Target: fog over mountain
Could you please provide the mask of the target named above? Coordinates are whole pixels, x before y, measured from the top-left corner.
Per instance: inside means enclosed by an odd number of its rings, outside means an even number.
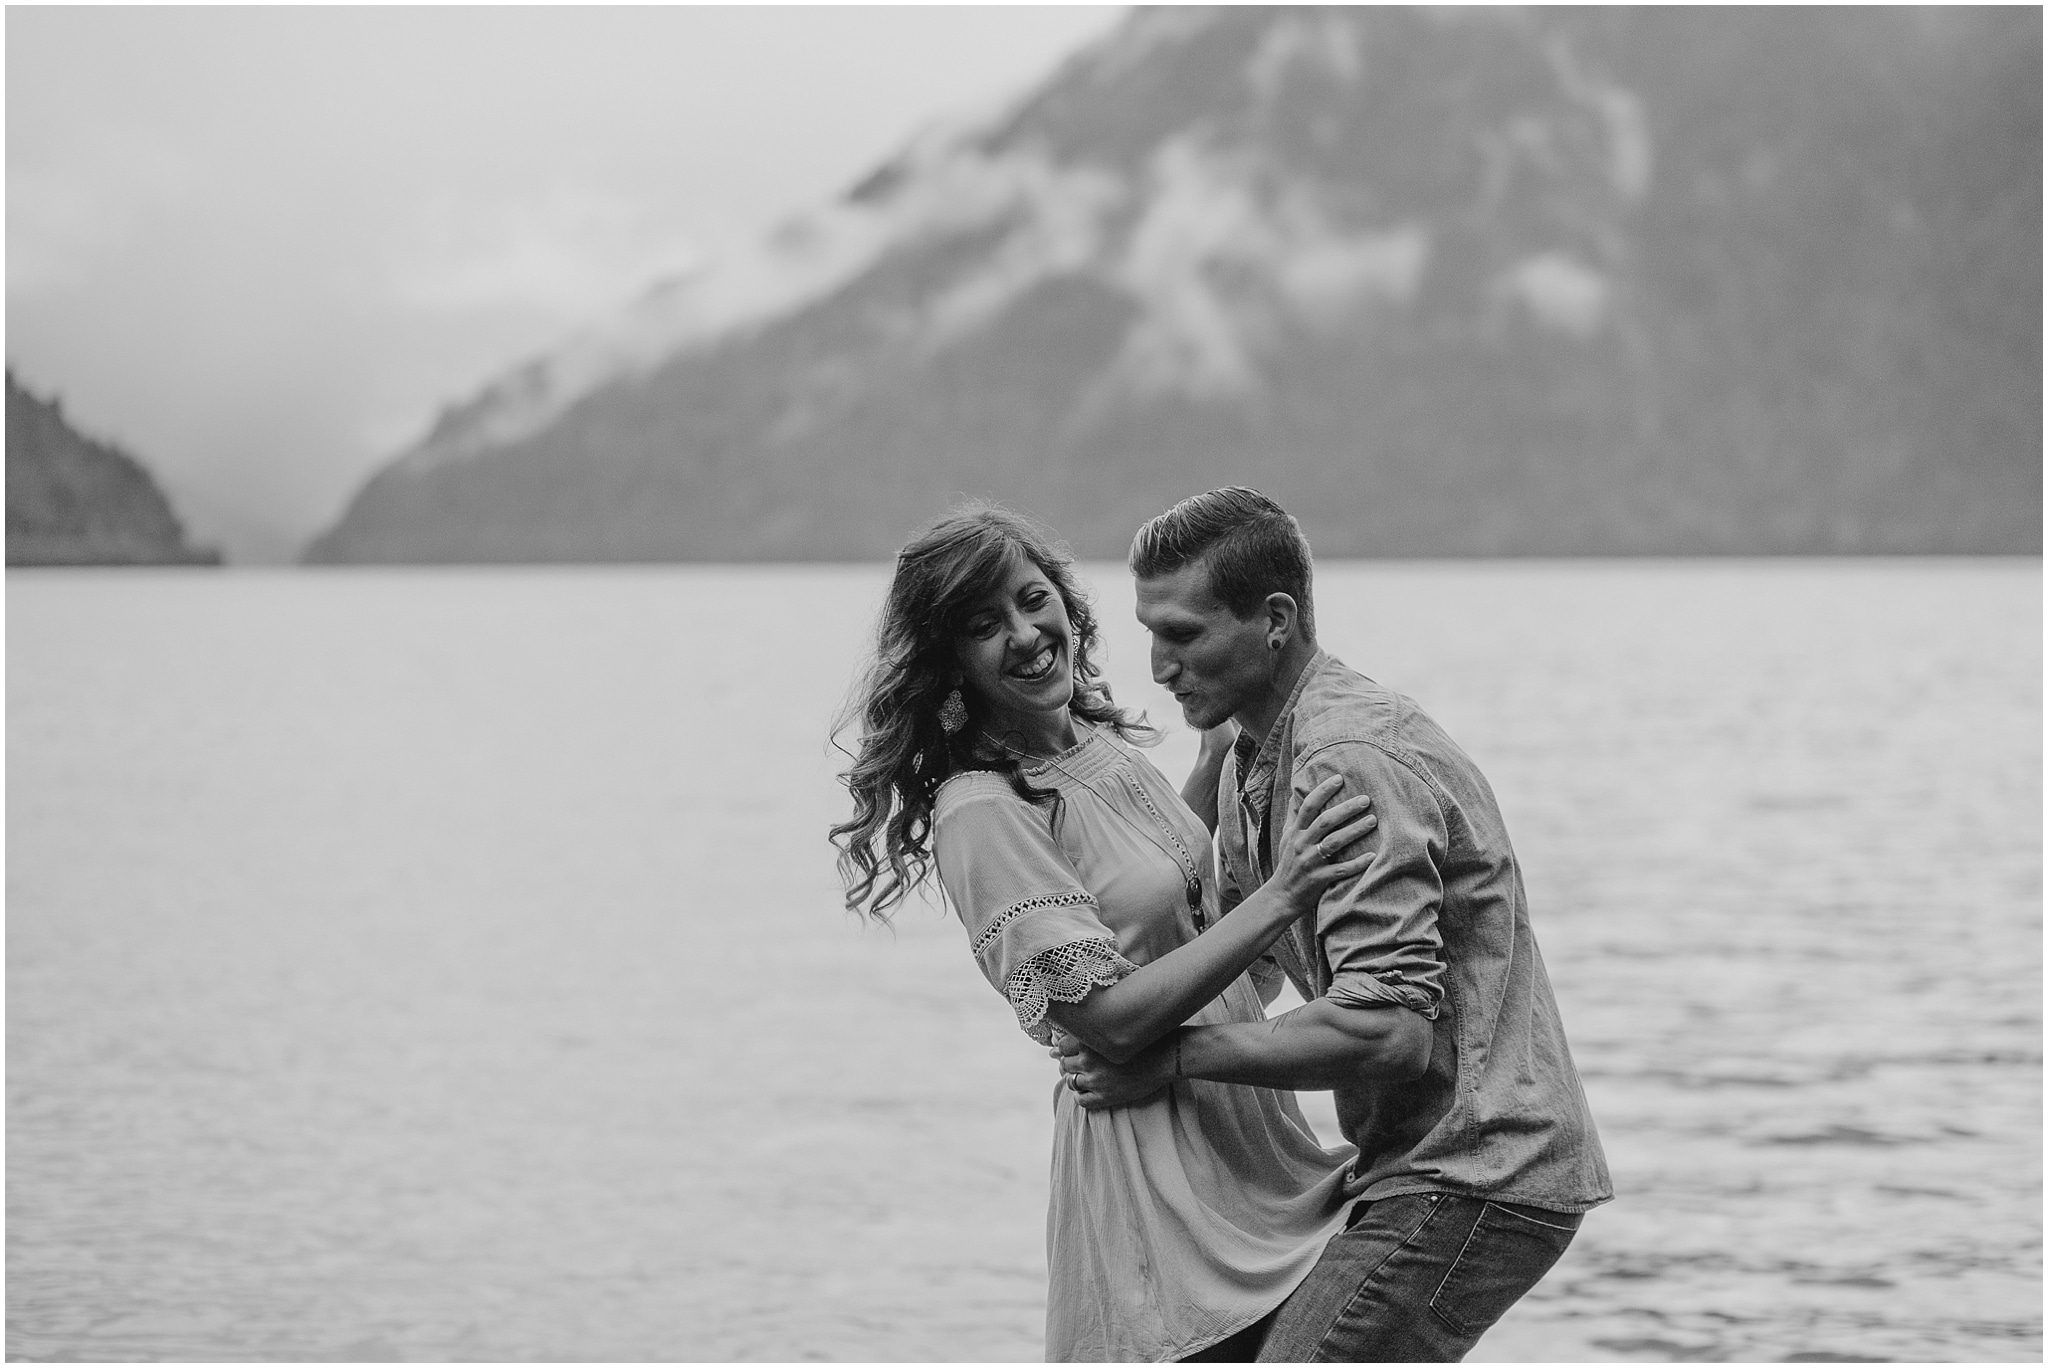
[[[929,136],[748,255],[651,289],[627,316],[521,368],[445,412],[430,434],[376,475],[307,554],[316,562],[878,558],[959,494],[990,495],[1043,516],[1084,555],[1120,557],[1136,524],[1180,496],[1223,483],[1256,483],[1299,514],[1321,555],[2039,551],[2041,534],[2041,18],[2039,9],[1395,9],[1143,9],[992,124]]]

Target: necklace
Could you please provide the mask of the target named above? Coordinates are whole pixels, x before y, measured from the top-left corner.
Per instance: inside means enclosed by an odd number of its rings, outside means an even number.
[[[1022,762],[1028,767],[1037,767],[1050,764],[1056,764],[1060,757],[1070,754],[1088,741],[1088,736],[1077,732],[1079,738],[1075,744],[1049,756],[1036,755],[995,736],[985,728],[980,728],[978,733],[982,741],[1000,749]]]
[[[1151,817],[1160,834],[1164,835],[1171,848],[1163,845],[1114,803],[1108,804],[1111,811],[1179,864],[1185,877],[1183,892],[1198,933],[1206,928],[1206,919],[1202,911],[1203,887],[1197,863],[1178,835],[1153,803],[1127,765],[1118,763],[1115,773]],[[1092,786],[1061,763],[1061,759],[1087,743],[1087,735],[1075,746],[1055,757],[1034,757],[990,735],[984,729],[981,736],[1031,767],[1050,767],[1058,770],[1072,782],[1084,788]]]

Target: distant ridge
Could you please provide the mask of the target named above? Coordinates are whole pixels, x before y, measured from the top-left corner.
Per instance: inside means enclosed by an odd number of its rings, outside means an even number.
[[[40,399],[19,385],[10,370],[6,378],[6,557],[8,566],[219,564],[222,556],[213,549],[192,546],[165,496],[142,465],[120,449],[82,435],[67,424],[56,401]]]
[[[313,562],[879,558],[958,494],[990,495],[1042,515],[1085,556],[1121,556],[1138,521],[1188,493],[1227,482],[1255,483],[1298,512],[1322,555],[1934,552],[2041,550],[2041,14],[2037,8],[1614,8],[1584,9],[1143,9],[989,126],[923,138],[832,205],[785,227],[749,256],[649,292],[627,316],[515,371],[445,414],[425,440],[377,473],[307,555]]]

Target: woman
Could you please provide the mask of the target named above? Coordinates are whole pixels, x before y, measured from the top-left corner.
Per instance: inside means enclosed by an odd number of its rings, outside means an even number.
[[[859,755],[844,777],[855,799],[854,817],[834,828],[851,907],[878,917],[936,870],[987,979],[1010,1000],[1022,1028],[1043,1045],[1064,1031],[1113,1059],[1126,1059],[1183,1023],[1262,1019],[1262,1003],[1244,972],[1329,883],[1357,874],[1371,857],[1340,858],[1374,824],[1362,797],[1333,803],[1334,785],[1316,791],[1284,836],[1274,878],[1220,920],[1204,825],[1131,744],[1157,739],[1149,727],[1117,710],[1090,660],[1096,625],[1062,554],[1028,522],[996,508],[972,507],[945,517],[901,551],[882,616],[876,660],[850,711],[862,725]],[[1314,1138],[1290,1093],[1183,1079],[1149,1099],[1123,1108],[1087,1111],[1064,1086],[1055,1092],[1047,1359],[1148,1361],[1251,1356],[1257,1325],[1303,1278],[1345,1215],[1348,1151],[1326,1152]],[[1208,746],[1190,788],[1215,781],[1220,754]]]

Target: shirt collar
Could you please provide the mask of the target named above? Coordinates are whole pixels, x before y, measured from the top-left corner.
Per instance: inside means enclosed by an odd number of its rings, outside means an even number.
[[[1234,744],[1242,801],[1255,809],[1262,822],[1270,802],[1269,781],[1277,766],[1282,737],[1301,693],[1310,679],[1330,658],[1319,646],[1301,671],[1286,700],[1265,737],[1254,745],[1248,735],[1241,731]]]

